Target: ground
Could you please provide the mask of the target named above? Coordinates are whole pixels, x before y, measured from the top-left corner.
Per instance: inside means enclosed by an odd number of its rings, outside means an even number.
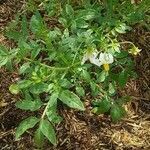
[[[53,147],[47,142],[44,147],[45,150],[149,150],[150,148],[150,81],[149,83],[150,75],[150,32],[142,26],[136,25],[132,31],[123,37],[125,40],[132,41],[142,50],[140,55],[134,58],[136,65],[135,69],[139,75],[137,79],[133,79],[128,82],[124,90],[120,90],[120,94],[127,94],[131,96],[132,100],[125,106],[127,111],[127,116],[123,120],[116,124],[113,124],[108,116],[102,115],[96,116],[90,113],[90,95],[85,98],[86,111],[84,112],[75,111],[64,107],[60,109],[60,114],[64,119],[62,123],[56,126],[57,136],[59,142],[58,143],[57,147]],[[27,112],[21,111],[15,107],[15,102],[19,100],[19,96],[15,96],[11,94],[8,89],[9,85],[16,81],[19,77],[16,72],[9,72],[3,68],[0,71],[0,150],[34,150],[35,148],[33,144],[32,137],[32,132],[26,133],[19,141],[15,141],[14,138],[15,130],[21,120],[22,120],[31,114]],[[24,6],[24,2],[18,2],[14,0],[8,0],[4,3],[0,2],[0,44],[3,44],[9,47],[13,47],[14,46],[13,42],[8,40],[2,33],[7,24],[12,20],[17,12],[21,10]]]

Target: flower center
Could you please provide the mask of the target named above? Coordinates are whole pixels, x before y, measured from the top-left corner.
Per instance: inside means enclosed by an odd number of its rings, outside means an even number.
[[[104,70],[108,72],[110,68],[109,65],[110,64],[103,64]]]

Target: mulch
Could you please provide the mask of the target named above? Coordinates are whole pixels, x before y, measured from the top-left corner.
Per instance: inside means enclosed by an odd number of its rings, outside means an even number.
[[[125,107],[127,111],[127,116],[118,123],[117,124],[113,124],[108,116],[104,115],[100,115],[98,116],[91,114],[90,97],[88,96],[84,99],[86,108],[87,108],[85,112],[81,112],[69,109],[64,106],[59,110],[60,115],[64,118],[63,122],[57,125],[56,128],[58,143],[57,147],[54,147],[47,142],[46,142],[44,146],[44,150],[149,150],[150,148],[150,81],[149,83],[150,75],[150,32],[143,27],[137,25],[131,33],[129,33],[124,36],[124,40],[132,41],[142,50],[140,55],[134,58],[136,66],[135,69],[137,71],[138,77],[137,79],[131,79],[127,84],[125,89],[119,92],[123,95],[127,94],[132,97],[132,101],[128,103]],[[3,68],[0,71],[0,150],[35,150],[32,138],[32,130],[28,131],[19,141],[15,141],[14,138],[15,130],[18,125],[20,121],[29,116],[31,114],[29,112],[25,112],[20,110],[15,107],[15,102],[20,99],[19,96],[15,96],[9,93],[8,87],[13,83],[20,78],[16,72],[9,72]],[[15,14],[19,11],[24,7],[24,2],[15,0],[3,0],[3,4],[0,0],[0,31],[3,31],[6,26],[10,21],[14,19]],[[0,32],[0,44],[4,44],[8,47],[13,47],[14,45],[12,41],[10,41]]]

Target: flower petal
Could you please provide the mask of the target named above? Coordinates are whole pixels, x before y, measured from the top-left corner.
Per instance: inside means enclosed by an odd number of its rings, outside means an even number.
[[[89,59],[87,54],[84,54],[83,59],[82,57],[81,65],[82,65]]]
[[[90,60],[91,63],[97,65],[97,66],[101,66],[102,65],[100,61],[98,60],[100,59],[94,58],[91,57]]]
[[[109,52],[108,57],[109,58],[108,63],[110,64],[114,62],[114,58],[113,57]]]

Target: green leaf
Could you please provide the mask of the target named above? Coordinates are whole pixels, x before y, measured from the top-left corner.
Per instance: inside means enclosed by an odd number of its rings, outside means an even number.
[[[67,20],[64,18],[59,18],[58,20],[60,24],[61,24],[65,27],[67,27],[68,23],[67,25]]]
[[[74,13],[74,11],[71,5],[66,4],[66,12],[68,15],[73,17]]]
[[[109,90],[108,88],[109,94],[114,94],[115,93],[115,89],[114,84],[110,83],[109,84]]]
[[[83,111],[84,110],[85,110],[84,106],[82,102],[78,96],[72,92],[68,90],[64,90],[64,92],[63,90],[59,96],[59,99],[64,103],[70,107],[73,108],[78,109]]]
[[[30,100],[32,99],[27,99],[23,100],[16,102],[15,106],[18,108],[23,109],[21,110],[26,110],[35,111],[39,109],[43,104],[40,99]]]
[[[111,101],[107,98],[102,99],[99,103],[98,101],[97,104],[95,108],[93,110],[94,113],[98,114],[102,114],[106,112],[108,112],[111,107]]]
[[[53,127],[48,120],[42,119],[40,123],[40,130],[49,141],[54,145],[56,145],[57,141],[56,139],[56,135]]]
[[[42,18],[42,17],[39,12],[36,12],[36,14],[32,16],[30,23],[30,27],[33,33],[40,35],[43,35],[45,33],[46,29],[46,27]]]
[[[124,87],[126,84],[128,79],[128,75],[126,71],[124,69],[119,75],[119,76],[118,80],[119,84],[120,87]]]
[[[13,94],[18,94],[19,92],[19,88],[17,84],[13,84],[9,87],[9,91]]]
[[[29,67],[30,69],[30,62],[26,62],[28,63],[25,63],[21,66],[19,70],[19,74],[21,74],[25,73],[25,72]]]
[[[48,84],[44,83],[38,83],[30,87],[30,92],[34,94],[39,94],[45,92],[47,92],[48,88]]]
[[[100,90],[100,88],[98,84],[97,84],[93,81],[91,81],[90,84],[91,90],[92,92],[92,96],[97,96],[99,94]]]
[[[79,28],[87,28],[89,25],[87,22],[82,19],[79,18],[75,20],[76,26]]]
[[[25,15],[23,15],[21,24],[21,28],[24,39],[26,39],[28,35],[28,28],[27,19]]]
[[[123,107],[116,104],[115,104],[111,107],[110,114],[113,122],[117,122],[118,121],[123,117],[124,117],[124,116],[126,113],[124,108]]]
[[[3,57],[2,59],[1,57],[0,64],[0,68],[5,65],[6,65],[9,59],[8,57]]]
[[[35,132],[34,137],[34,141],[35,145],[39,148],[42,148],[44,144],[44,136],[39,127]]]
[[[76,87],[76,92],[79,96],[84,97],[85,95],[85,91],[83,87],[79,86]]]
[[[82,70],[81,77],[89,82],[91,80],[90,73],[88,71],[84,70]]]
[[[29,87],[29,85],[30,87],[33,82],[30,80],[22,80],[18,82],[18,85],[20,89],[24,89]]]
[[[51,107],[56,103],[57,103],[57,101],[59,93],[58,92],[54,92],[54,94],[53,92],[49,98],[48,105],[47,103],[49,109]]]
[[[59,82],[60,86],[64,88],[68,88],[67,89],[71,87],[71,82],[69,80],[65,79],[61,79]]]
[[[39,121],[39,119],[35,117],[32,116],[22,121],[19,125],[16,131],[16,137],[15,137],[17,141],[23,133],[27,130],[34,127]]]
[[[108,72],[107,72],[103,70],[99,75],[97,81],[100,82],[104,82],[107,76],[108,76]]]

